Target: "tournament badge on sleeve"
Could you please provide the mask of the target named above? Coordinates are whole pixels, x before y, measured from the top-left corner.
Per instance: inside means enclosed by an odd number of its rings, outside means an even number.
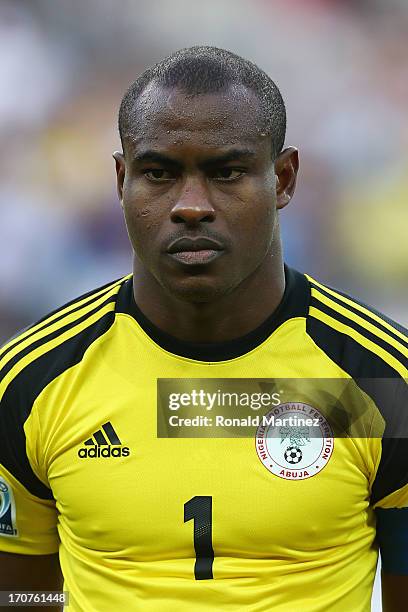
[[[319,473],[329,461],[333,452],[334,442],[332,430],[326,418],[316,409],[309,405],[297,402],[280,405],[269,412],[264,418],[256,433],[256,448],[258,456],[263,464],[272,474],[288,480],[301,480],[309,478]]]
[[[17,533],[15,517],[15,507],[13,493],[9,484],[0,476],[0,535],[13,536],[17,536]]]

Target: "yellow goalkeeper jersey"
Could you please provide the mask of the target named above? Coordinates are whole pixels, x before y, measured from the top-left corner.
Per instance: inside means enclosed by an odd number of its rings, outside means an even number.
[[[33,555],[59,552],[71,612],[139,611],[144,612],[270,611],[281,612],[369,612],[377,558],[375,510],[408,507],[407,439],[398,434],[399,416],[406,413],[407,335],[401,327],[367,306],[286,266],[286,288],[280,306],[260,327],[243,337],[223,343],[197,344],[177,340],[154,327],[134,303],[132,274],[78,297],[14,336],[0,351],[0,551]],[[182,427],[167,437],[158,424],[159,409],[173,380],[186,413],[184,390],[191,391],[192,379],[219,390],[229,379],[267,390],[267,381],[316,379],[351,380],[371,407],[370,428],[362,436],[336,435],[320,396],[320,405],[293,397],[283,402],[275,393],[270,406],[252,412],[281,418],[274,431],[271,419],[254,424],[254,434],[230,435],[227,426],[215,435],[184,435]],[[307,424],[300,428],[282,419],[301,413],[315,421],[323,436],[311,439]],[[385,399],[368,380],[391,380],[394,397]],[[360,410],[356,402],[347,408],[351,414]],[[182,412],[173,409],[169,413],[177,420]],[[210,419],[208,406],[201,412]]]

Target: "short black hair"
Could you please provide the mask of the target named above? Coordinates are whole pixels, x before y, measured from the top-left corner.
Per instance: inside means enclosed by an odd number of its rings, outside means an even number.
[[[143,72],[131,85],[122,98],[119,113],[119,129],[122,145],[126,136],[131,136],[134,131],[135,117],[134,113],[135,103],[145,88],[152,82],[167,87],[179,87],[188,94],[215,93],[226,89],[233,84],[241,84],[254,92],[259,99],[262,117],[262,131],[270,135],[272,139],[272,153],[274,160],[283,148],[286,130],[286,114],[285,105],[278,87],[266,73],[253,63],[229,51],[211,46],[194,46],[177,51]]]

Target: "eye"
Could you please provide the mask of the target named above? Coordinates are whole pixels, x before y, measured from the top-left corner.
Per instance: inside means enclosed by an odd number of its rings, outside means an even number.
[[[212,172],[212,176],[215,180],[229,182],[233,181],[239,178],[245,174],[244,170],[240,168],[227,167],[223,167],[217,169]]]
[[[148,169],[143,171],[144,176],[151,182],[163,182],[171,180],[174,178],[170,172],[164,169],[160,168],[156,168],[154,169]]]

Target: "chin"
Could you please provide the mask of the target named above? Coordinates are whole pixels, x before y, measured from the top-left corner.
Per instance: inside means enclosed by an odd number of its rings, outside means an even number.
[[[183,301],[193,303],[206,303],[214,301],[218,299],[230,291],[226,283],[217,282],[213,279],[193,277],[181,281],[170,283],[166,282],[162,284],[167,293]]]

